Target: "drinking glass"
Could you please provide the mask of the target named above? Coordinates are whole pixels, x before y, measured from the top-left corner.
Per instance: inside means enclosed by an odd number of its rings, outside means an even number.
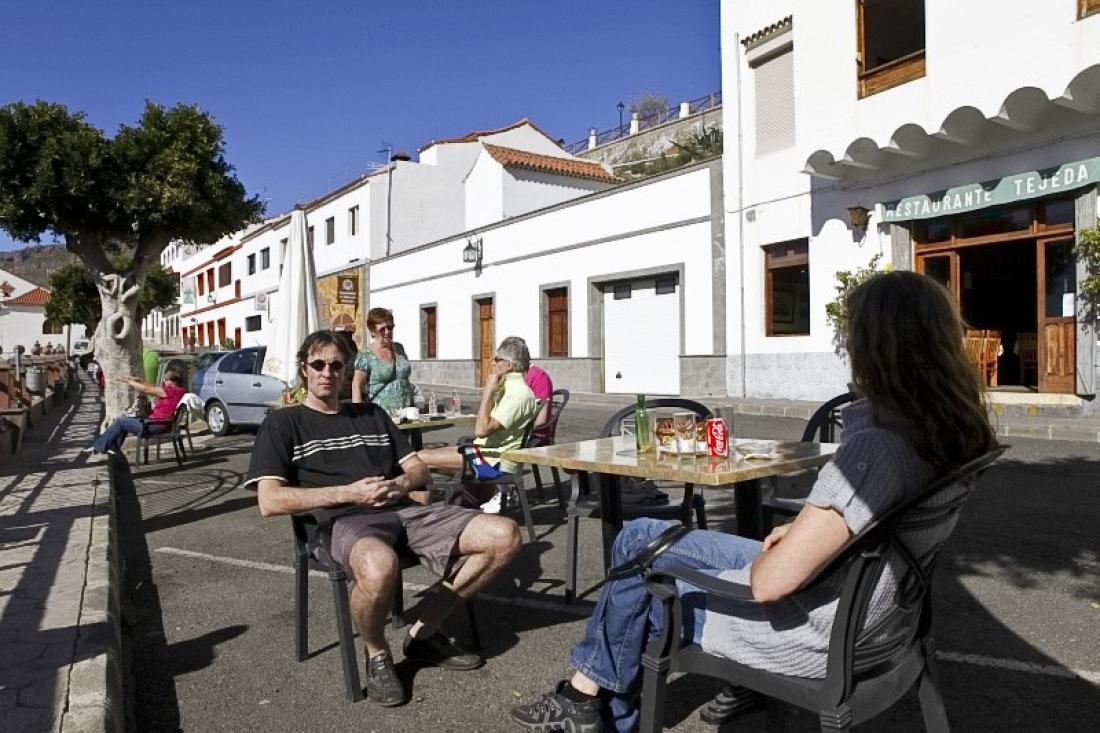
[[[679,412],[674,414],[673,421],[677,445],[677,451],[681,454],[694,455],[696,451],[696,422],[697,416],[691,412]]]

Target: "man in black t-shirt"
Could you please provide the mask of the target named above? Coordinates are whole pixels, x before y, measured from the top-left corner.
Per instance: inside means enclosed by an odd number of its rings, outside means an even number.
[[[411,501],[406,495],[429,484],[428,470],[383,410],[372,404],[340,404],[339,391],[353,360],[344,340],[329,331],[317,331],[305,339],[298,353],[299,371],[308,391],[304,404],[274,411],[261,426],[253,451],[246,486],[255,486],[262,516],[276,516],[332,507],[353,507],[359,511],[335,519],[329,553],[351,576],[351,610],[367,653],[367,691],[369,698],[385,706],[399,705],[407,699],[384,634],[385,621],[392,604],[400,563],[394,548],[399,541],[442,579],[418,621],[410,627],[402,648],[406,657],[451,669],[466,670],[482,666],[482,658],[461,648],[438,631],[443,620],[460,600],[469,599],[508,564],[521,547],[518,529],[511,519],[439,504],[425,506]]]

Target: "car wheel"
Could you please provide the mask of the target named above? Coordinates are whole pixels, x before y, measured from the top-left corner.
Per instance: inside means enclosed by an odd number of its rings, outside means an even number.
[[[226,435],[230,430],[231,426],[226,407],[220,401],[214,401],[209,404],[206,409],[206,421],[212,434],[219,437]]]

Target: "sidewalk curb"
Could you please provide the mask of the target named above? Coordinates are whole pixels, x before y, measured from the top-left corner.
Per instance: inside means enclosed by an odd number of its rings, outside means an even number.
[[[69,672],[68,696],[59,729],[63,733],[122,733],[125,726],[125,706],[123,694],[123,665],[121,655],[120,569],[117,542],[117,523],[109,483],[103,470],[97,472],[95,479],[94,515],[91,522],[84,589],[79,614],[79,634]]]

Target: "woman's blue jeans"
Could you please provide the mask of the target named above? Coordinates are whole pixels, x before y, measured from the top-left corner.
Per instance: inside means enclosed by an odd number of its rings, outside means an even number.
[[[641,657],[648,642],[660,632],[663,616],[661,605],[646,591],[644,577],[636,575],[610,582],[603,587],[584,636],[572,651],[571,661],[573,668],[610,693],[609,712],[617,731],[628,732],[636,727],[639,715],[637,701],[639,693]],[[761,552],[762,543],[746,538],[712,531],[696,530],[685,535],[653,563],[654,568],[682,565],[714,573],[746,566]],[[611,565],[616,566],[626,562],[669,526],[670,522],[651,519],[637,519],[626,524],[614,542]],[[684,610],[684,635],[698,642],[701,636],[704,611],[703,592],[691,592],[691,587],[681,584],[680,588]]]
[[[143,431],[143,421],[139,418],[123,416],[117,418],[98,436],[93,444],[93,450],[97,453],[104,453],[110,449],[121,452],[122,445],[126,437],[131,434],[138,435]]]

